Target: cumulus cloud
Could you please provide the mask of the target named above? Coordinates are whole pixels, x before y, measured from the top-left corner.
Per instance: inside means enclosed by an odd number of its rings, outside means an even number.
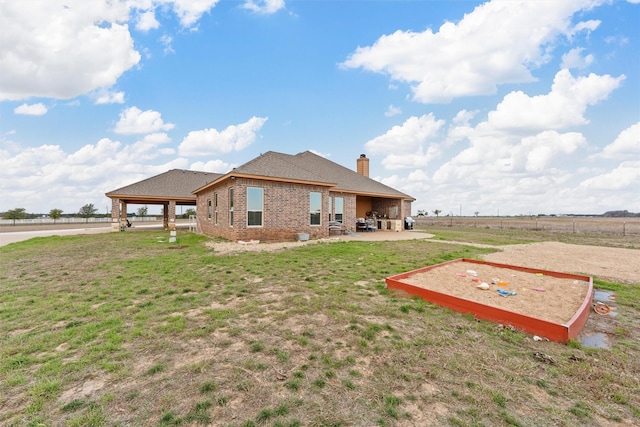
[[[435,138],[444,123],[444,120],[436,120],[433,114],[432,113],[418,117],[414,116],[409,118],[401,125],[394,126],[384,134],[373,139],[365,143],[365,148],[373,154],[396,152],[406,153],[414,151],[421,147],[424,143]]]
[[[583,56],[584,48],[574,48],[562,56],[561,68],[571,69],[574,68],[582,69],[586,68],[591,65],[594,60],[593,54],[588,54]]]
[[[401,125],[394,126],[384,134],[365,143],[365,149],[372,154],[385,154],[382,164],[385,169],[390,170],[424,167],[439,154],[439,147],[435,145],[428,145],[439,137],[439,131],[445,122],[441,120],[436,120],[433,114],[429,114],[418,117],[412,116]]]
[[[380,37],[372,46],[359,47],[341,65],[346,68],[360,68],[389,75],[392,80],[410,84],[416,101],[425,103],[446,102],[461,96],[494,94],[499,84],[530,82],[535,80],[530,70],[550,61],[549,51],[558,37],[562,35],[570,37],[578,32],[592,30],[596,23],[589,21],[572,25],[571,18],[575,13],[593,6],[600,1],[570,0],[559,2],[506,1],[494,0],[478,6],[457,23],[446,22],[436,31],[429,29],[422,32],[400,31]]]
[[[48,111],[47,107],[43,103],[29,104],[25,103],[15,108],[14,111],[15,114],[24,115],[31,115],[38,116],[45,115]]]
[[[604,147],[600,156],[600,157],[608,159],[637,159],[640,155],[640,122],[638,122],[621,132],[617,137],[614,142]]]
[[[390,104],[387,110],[384,114],[387,117],[392,117],[402,113],[402,111],[400,108]]]
[[[603,76],[592,74],[586,77],[574,78],[567,69],[562,69],[555,76],[551,90],[547,95],[529,96],[520,91],[512,92],[506,95],[495,111],[490,112],[488,118],[489,126],[494,129],[529,129],[533,130],[554,129],[563,129],[571,126],[582,125],[588,122],[584,115],[587,106],[595,104],[607,98],[612,91],[619,87],[625,76],[620,76],[615,78],[608,75]]]
[[[622,162],[619,166],[612,170],[597,176],[584,180],[580,185],[585,188],[589,189],[602,190],[607,191],[628,189],[633,191],[637,198],[637,193],[640,189],[640,160]]]
[[[198,161],[191,164],[189,168],[190,170],[206,172],[218,173],[223,174],[231,170],[235,165],[227,163],[221,160],[216,159],[205,162]]]
[[[125,101],[125,93],[121,91],[115,91],[107,89],[102,88],[93,92],[91,95],[94,99],[95,104],[99,105],[108,104],[123,104]]]
[[[246,122],[236,125],[231,125],[221,131],[213,128],[189,132],[179,146],[179,154],[185,156],[205,156],[236,151],[240,151],[254,142],[257,136],[257,133],[268,119],[268,118],[253,117]]]
[[[26,147],[15,146],[5,149],[0,149],[0,192],[11,188],[12,200],[0,200],[0,211],[22,206],[30,212],[47,212],[51,209],[58,208],[70,213],[75,212],[86,203],[94,203],[96,207],[110,204],[104,193],[174,168],[187,168],[188,164],[187,159],[173,157],[175,150],[163,148],[170,140],[165,133],[150,134],[131,144],[126,144],[107,138],[103,138],[93,144],[88,144],[73,152],[67,152],[58,145],[44,145],[37,147]],[[163,156],[168,156],[170,160],[162,163]],[[20,206],[6,204],[19,202]],[[150,164],[153,159],[155,164]]]
[[[116,124],[114,128],[114,133],[125,134],[140,134],[151,133],[161,131],[167,131],[173,129],[175,125],[171,123],[164,123],[160,113],[152,110],[143,111],[134,106],[124,110],[120,115],[120,119]]]
[[[242,7],[257,13],[266,14],[271,14],[277,12],[285,7],[285,0],[246,0]]]
[[[117,2],[72,0],[64,2],[45,0],[31,0],[26,8],[24,2],[0,1],[0,26],[3,32],[3,40],[0,46],[0,66],[3,75],[0,81],[0,100],[18,100],[30,97],[45,97],[61,99],[70,99],[96,89],[112,86],[121,75],[139,62],[140,56],[136,50],[127,25],[129,10],[125,2]]]
[[[0,45],[0,67],[2,74],[0,81],[0,100],[19,100],[31,97],[43,97],[59,99],[70,99],[100,89],[107,89],[113,86],[123,74],[137,65],[141,59],[129,30],[129,21],[133,20],[138,31],[146,32],[161,27],[155,15],[158,8],[171,10],[177,15],[182,27],[196,30],[198,20],[215,6],[219,0],[142,0],[113,1],[99,0],[94,1],[78,0],[29,0],[28,4],[17,1],[0,1],[0,27],[3,33]],[[258,10],[269,11],[284,4],[282,0],[274,0],[255,5]],[[99,103],[119,103],[123,94],[113,92],[114,97],[99,97]],[[161,39],[166,53],[172,52],[171,37]]]
[[[515,163],[517,158],[523,158],[524,169],[529,172],[542,172],[550,167],[551,164],[561,162],[563,157],[573,153],[580,147],[586,145],[586,140],[582,134],[574,132],[562,134],[555,131],[546,131],[533,136],[523,138],[521,144],[514,148],[512,158]]]
[[[136,24],[136,29],[140,31],[145,32],[155,29],[159,28],[160,24],[157,20],[155,14],[155,10],[147,10],[142,12],[137,15]]]

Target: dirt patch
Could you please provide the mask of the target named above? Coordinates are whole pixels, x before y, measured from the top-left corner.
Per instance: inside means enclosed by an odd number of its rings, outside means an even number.
[[[484,259],[488,261],[548,270],[591,275],[605,280],[628,284],[640,284],[640,270],[636,261],[640,256],[640,251],[631,249],[576,245],[554,242],[543,242],[530,244],[504,246],[499,249],[503,251],[485,255]]]
[[[588,290],[588,284],[581,281],[513,270],[486,265],[463,262],[458,262],[444,265],[425,272],[418,273],[400,281],[412,285],[490,306],[561,324],[567,323],[575,314],[586,297]],[[502,296],[498,291],[515,292],[515,295]],[[487,287],[483,290],[477,286]]]

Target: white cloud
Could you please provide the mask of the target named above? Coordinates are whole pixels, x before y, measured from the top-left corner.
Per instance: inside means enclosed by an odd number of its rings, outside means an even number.
[[[179,18],[181,25],[186,28],[193,28],[196,23],[201,17],[205,13],[209,12],[220,0],[173,0],[171,1],[164,1],[163,3],[172,4],[174,11]]]
[[[15,108],[14,111],[15,114],[25,115],[29,115],[38,116],[45,115],[48,111],[47,107],[43,103],[29,104],[25,103]]]
[[[256,134],[262,127],[268,118],[253,117],[246,122],[236,125],[231,125],[221,131],[213,128],[189,132],[179,146],[179,153],[183,156],[205,156],[236,151],[240,151],[254,142],[256,138]]]
[[[560,134],[555,131],[545,131],[537,135],[523,138],[521,144],[515,147],[512,159],[515,163],[516,158],[522,157],[524,160],[524,169],[529,172],[542,172],[549,168],[552,163],[558,163],[567,155],[574,153],[580,147],[586,145],[585,137],[582,134],[573,132],[571,133]]]
[[[139,62],[140,56],[136,50],[127,25],[129,10],[124,2],[69,0],[64,2],[45,0],[31,0],[27,2],[7,1],[0,2],[0,24],[3,41],[0,47],[0,67],[2,71],[0,82],[0,100],[18,100],[34,96],[62,99],[70,99],[99,88],[107,88],[113,85],[121,75]]]
[[[630,161],[622,162],[619,166],[612,170],[603,174],[584,180],[580,185],[588,189],[610,191],[627,189],[634,192],[636,200],[640,187],[640,160]],[[624,202],[621,198],[620,203]],[[633,200],[631,197],[629,200]]]
[[[562,59],[561,68],[571,69],[575,68],[582,69],[586,68],[593,63],[594,58],[592,54],[582,55],[584,48],[575,48],[562,55]]]
[[[432,113],[419,117],[413,116],[409,118],[400,126],[394,126],[383,135],[377,137],[365,143],[366,150],[373,154],[400,153],[404,153],[416,151],[420,148],[427,142],[436,138],[440,129],[444,125],[444,120],[436,120],[433,114]]]
[[[599,1],[568,0],[560,2],[534,1],[498,1],[494,0],[478,6],[457,23],[446,22],[434,33],[430,28],[422,32],[400,31],[380,37],[372,46],[359,48],[341,65],[348,68],[363,68],[370,71],[387,74],[394,80],[411,84],[415,100],[423,103],[446,102],[461,96],[493,94],[499,84],[534,81],[530,70],[550,61],[549,51],[557,37],[561,35],[572,36],[575,32],[594,29],[594,23],[590,22],[571,25],[571,18],[575,13],[595,5]]]
[[[159,40],[162,45],[164,46],[163,53],[166,55],[170,54],[175,52],[172,45],[173,39],[171,36],[167,35],[162,35]]]
[[[206,172],[218,173],[223,174],[231,170],[235,165],[227,163],[221,160],[209,160],[211,161],[203,162],[200,161],[192,163],[189,168],[190,170]]]
[[[392,117],[398,115],[402,113],[402,111],[400,108],[390,104],[387,110],[384,114],[387,117]]]
[[[150,30],[159,28],[160,24],[157,20],[155,16],[155,10],[148,10],[142,12],[138,14],[136,21],[136,29],[143,32],[146,32]]]
[[[548,94],[531,97],[520,91],[514,92],[506,95],[495,111],[490,112],[488,118],[489,126],[493,129],[511,130],[522,129],[538,130],[551,129],[562,129],[572,126],[582,125],[587,123],[584,113],[587,107],[607,98],[612,91],[619,87],[625,76],[615,78],[608,75],[601,76],[592,74],[586,77],[574,78],[568,70],[563,69],[556,74],[551,90]]]
[[[602,158],[613,159],[636,159],[640,158],[640,122],[634,124],[620,133],[614,142],[604,147],[600,155]]]
[[[94,99],[95,104],[99,105],[108,104],[123,104],[125,101],[125,93],[121,91],[115,91],[107,89],[102,88],[93,92],[91,95]]]
[[[174,155],[177,151],[172,148],[162,148],[162,146],[171,142],[171,138],[166,133],[161,132],[145,135],[142,139],[137,141],[127,149],[127,153],[141,160],[146,160],[153,159],[161,155]]]
[[[271,14],[277,12],[285,7],[285,0],[246,0],[242,7],[257,13],[267,14]]]
[[[114,133],[125,134],[138,134],[151,133],[161,131],[167,131],[173,129],[175,125],[170,123],[164,123],[161,117],[161,113],[151,110],[143,111],[134,106],[123,111],[120,115],[120,119],[116,124],[114,128]]]
[[[85,203],[93,203],[97,207],[111,207],[110,201],[105,197],[104,193],[174,168],[188,168],[188,159],[172,157],[176,150],[165,152],[162,147],[170,141],[167,135],[160,133],[145,136],[129,146],[105,137],[94,144],[88,144],[73,152],[67,153],[59,145],[45,145],[27,148],[16,146],[4,150],[0,149],[0,192],[11,190],[11,198],[3,197],[0,201],[0,211],[17,207],[23,207],[29,212],[40,212],[45,213],[54,208],[62,209],[68,213],[77,212]],[[151,158],[157,160],[168,153],[170,160],[159,164],[150,165]]]

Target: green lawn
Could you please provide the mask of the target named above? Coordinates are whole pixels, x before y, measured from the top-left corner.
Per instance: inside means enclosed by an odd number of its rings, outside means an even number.
[[[83,236],[38,238],[0,248],[0,426],[175,426],[179,425],[262,426],[305,426],[514,425],[518,426],[640,424],[638,381],[640,370],[638,289],[630,285],[596,282],[627,296],[618,304],[620,326],[615,347],[610,350],[588,349],[573,341],[569,345],[533,341],[530,336],[385,290],[385,276],[460,257],[475,258],[492,250],[435,241],[357,242],[319,243],[277,252],[237,253],[221,256],[205,245],[209,238],[178,231],[178,244],[168,244],[166,232],[140,231]],[[438,237],[475,242],[521,243],[527,237],[445,230]]]

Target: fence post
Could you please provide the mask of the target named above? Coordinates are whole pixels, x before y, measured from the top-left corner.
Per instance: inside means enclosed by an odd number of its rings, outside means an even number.
[[[626,234],[626,221],[623,221],[623,231],[622,235],[625,236]]]

